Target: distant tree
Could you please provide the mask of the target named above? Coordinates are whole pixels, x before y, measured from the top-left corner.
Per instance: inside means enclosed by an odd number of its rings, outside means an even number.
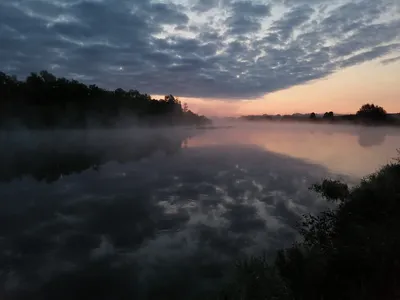
[[[330,120],[332,120],[334,118],[334,114],[331,110],[330,112],[325,112],[323,116],[323,119]]]
[[[316,118],[316,114],[313,112],[312,112],[309,117],[311,120],[315,120]]]
[[[165,101],[169,103],[175,103],[176,101],[175,97],[173,95],[169,94],[170,95],[165,95],[164,100]]]
[[[188,112],[189,108],[188,109],[188,105],[189,104],[185,103],[183,104],[183,108],[182,108],[184,113]]]
[[[44,82],[51,83],[57,82],[56,81],[56,77],[52,74],[47,71],[44,70],[39,73]]]
[[[358,111],[356,114],[357,118],[368,121],[381,121],[386,120],[387,116],[387,112],[381,107],[373,104],[364,104]]]

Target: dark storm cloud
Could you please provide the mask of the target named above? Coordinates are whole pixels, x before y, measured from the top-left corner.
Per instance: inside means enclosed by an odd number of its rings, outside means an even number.
[[[342,68],[379,58],[398,51],[400,21],[396,9],[396,2],[391,0],[369,0],[340,2],[336,1],[284,1],[284,8],[274,9],[278,1],[267,3],[250,1],[216,0],[199,0],[195,3],[187,1],[179,4],[163,1],[138,0],[133,2],[129,1],[104,0],[52,1],[41,0],[0,2],[0,67],[4,72],[25,76],[30,72],[46,69],[58,76],[72,77],[109,88],[134,88],[146,93],[157,94],[173,93],[182,96],[234,99],[253,98],[268,93],[324,77]]]

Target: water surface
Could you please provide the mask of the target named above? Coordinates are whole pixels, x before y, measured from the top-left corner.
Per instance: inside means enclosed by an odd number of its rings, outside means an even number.
[[[264,251],[270,252],[291,244],[298,236],[294,227],[304,213],[316,213],[326,208],[327,203],[308,190],[310,185],[326,177],[334,177],[353,183],[396,157],[396,148],[400,147],[400,135],[396,129],[343,126],[342,125],[262,124],[237,124],[232,128],[205,130],[181,129],[151,129],[68,131],[1,133],[0,164],[0,267],[0,291],[7,299],[84,298],[88,293],[102,299],[119,296],[123,299],[201,299],[218,286],[235,258]]]

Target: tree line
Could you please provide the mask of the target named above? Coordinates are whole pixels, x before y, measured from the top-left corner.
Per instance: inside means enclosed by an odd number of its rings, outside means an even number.
[[[339,115],[335,115],[334,112],[330,111],[318,116],[315,112],[308,114],[277,115],[274,116],[265,114],[263,115],[253,115],[240,117],[241,119],[253,121],[269,120],[272,121],[291,121],[320,122],[324,123],[347,122],[361,124],[366,124],[377,125],[381,124],[396,125],[400,125],[400,114],[388,114],[383,107],[373,104],[364,104],[355,114]]]
[[[150,95],[142,94],[136,90],[126,90],[119,88],[115,90],[107,90],[94,85],[87,85],[76,80],[70,80],[62,77],[58,78],[45,70],[38,73],[31,73],[24,81],[18,80],[16,76],[11,76],[0,72],[0,128],[13,128],[17,127],[32,128],[76,128],[99,127],[111,127],[136,124],[156,125],[187,125],[191,124],[200,125],[210,122],[206,117],[193,113],[186,104],[182,104],[179,100],[172,95],[167,95],[164,99],[154,100]]]
[[[335,116],[332,111],[323,113],[322,120],[335,121],[354,121],[360,123],[380,123],[385,122],[395,121],[386,111],[383,107],[373,104],[365,104],[355,113],[357,114],[339,115]],[[308,118],[311,120],[318,120],[317,116],[313,111]]]

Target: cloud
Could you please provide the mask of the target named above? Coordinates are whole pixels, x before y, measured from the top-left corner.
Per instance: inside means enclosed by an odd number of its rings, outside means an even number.
[[[226,20],[226,24],[229,29],[227,30],[228,35],[238,35],[252,33],[259,31],[261,28],[261,19],[270,15],[270,8],[268,5],[260,4],[255,4],[249,1],[241,1],[232,3],[230,10],[231,14]]]
[[[396,57],[382,60],[381,63],[385,65],[393,63],[400,61],[400,56],[398,56]]]
[[[230,221],[230,225],[229,230],[230,232],[239,233],[247,233],[253,231],[260,231],[265,230],[266,225],[264,220],[258,216],[258,213],[256,207],[248,205],[234,203],[232,204],[226,204],[226,212],[221,215]]]
[[[218,0],[198,0],[197,2],[191,9],[198,12],[203,13],[208,11],[217,6],[218,6],[219,2]]]
[[[366,50],[383,44],[389,43],[393,41],[399,41],[400,35],[399,31],[394,28],[400,28],[400,20],[397,21],[388,23],[389,24],[376,24],[366,25],[360,28],[355,32],[341,42],[337,43],[335,46],[331,47],[332,54],[339,58],[352,54],[358,51]]]
[[[167,24],[173,24],[182,25],[187,24],[189,20],[188,16],[184,13],[181,12],[182,7],[177,5],[168,5],[164,3],[154,3],[150,5],[150,7],[149,12],[153,14],[153,21],[160,23]]]
[[[396,43],[398,44],[393,44],[385,46],[380,46],[376,47],[369,51],[364,52],[353,56],[341,62],[340,65],[341,67],[345,67],[368,61],[392,52],[392,50],[396,49],[400,50],[400,43]]]
[[[279,40],[284,43],[290,38],[295,30],[301,25],[308,21],[314,11],[309,5],[304,5],[295,7],[288,12],[282,16],[282,18],[273,23],[270,29],[276,34]]]
[[[326,34],[337,37],[357,29],[362,28],[364,24],[369,23],[378,18],[379,18],[380,14],[384,11],[385,7],[382,3],[369,1],[363,1],[359,2],[350,2],[332,9],[329,14],[322,22]]]
[[[135,1],[97,0],[55,1],[41,0],[21,1],[0,2],[0,64],[5,72],[25,76],[31,72],[47,69],[58,76],[74,77],[77,73],[83,81],[109,88],[133,88],[149,94],[164,94],[171,93],[184,97],[218,98],[225,99],[248,99],[322,78],[341,69],[386,56],[398,51],[400,20],[397,2],[392,0],[328,1],[316,0],[288,1],[272,1],[267,4],[261,1],[211,0],[186,1],[161,1],[139,0]]]

